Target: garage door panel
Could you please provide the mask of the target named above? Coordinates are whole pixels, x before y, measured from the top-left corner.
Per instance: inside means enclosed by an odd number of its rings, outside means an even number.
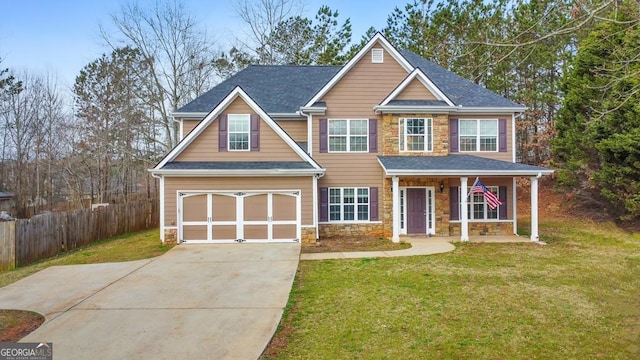
[[[208,237],[207,232],[207,225],[184,225],[183,228],[183,241],[196,240],[207,240]]]
[[[207,194],[200,194],[198,195],[185,196],[183,199],[183,221],[189,222],[190,221],[207,221]]]
[[[276,239],[296,239],[297,237],[297,227],[295,224],[287,225],[282,225],[274,224],[273,227],[273,238]]]
[[[218,194],[213,194],[212,199],[212,221],[236,221],[236,210],[237,202],[235,196],[222,195]]]
[[[212,240],[237,240],[236,229],[236,225],[215,225],[214,223],[212,230]]]
[[[262,225],[244,225],[244,240],[264,240],[268,239],[268,224]]]
[[[259,195],[244,196],[244,221],[266,221],[268,216],[268,194],[257,194]]]
[[[273,220],[275,221],[286,220],[296,220],[297,216],[297,201],[296,197],[287,195],[278,194],[274,194],[272,199],[273,209]]]

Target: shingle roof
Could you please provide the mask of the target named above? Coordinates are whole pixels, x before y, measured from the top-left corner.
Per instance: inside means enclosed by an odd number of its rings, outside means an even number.
[[[340,66],[301,66],[279,65],[250,65],[176,111],[180,113],[208,113],[227,95],[238,85],[268,113],[294,113],[311,99],[341,68]],[[467,107],[523,107],[523,106],[494,93],[407,50],[399,51],[413,67],[420,68],[439,89],[456,105]],[[313,106],[327,106],[322,103],[318,103]]]
[[[274,161],[260,162],[238,161],[226,161],[196,162],[176,161],[174,162],[169,162],[161,169],[166,170],[238,170],[255,169],[259,170],[280,169],[313,169],[312,165],[306,162],[284,162],[282,161],[278,162]]]
[[[413,66],[421,69],[426,76],[456,105],[460,105],[464,107],[523,107],[522,105],[509,100],[442,67],[408,50],[400,50],[401,55]]]
[[[307,102],[340,70],[341,66],[309,66],[265,65],[251,65],[216,86],[196,99],[177,110],[177,112],[209,112],[238,85],[268,113],[294,113]]]
[[[541,172],[546,173],[551,172],[547,168],[480,157],[469,155],[448,155],[446,156],[378,156],[379,161],[387,172],[392,171],[402,171],[447,172],[452,172],[459,171],[467,173],[472,172],[500,171],[508,175],[509,172],[518,173],[524,172],[534,174]]]
[[[404,106],[448,106],[448,105],[445,101],[435,100],[391,100],[386,104],[393,106],[393,105]]]

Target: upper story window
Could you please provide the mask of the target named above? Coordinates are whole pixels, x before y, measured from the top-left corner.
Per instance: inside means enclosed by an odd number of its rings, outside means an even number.
[[[369,136],[369,119],[328,119],[328,130],[329,152],[368,152]]]
[[[399,150],[402,152],[428,152],[433,151],[433,139],[432,118],[400,118],[399,123]]]
[[[483,119],[479,120],[459,119],[459,141],[460,151],[473,152],[471,151],[493,152],[498,151],[498,119]]]
[[[250,151],[250,114],[228,114],[228,151]]]

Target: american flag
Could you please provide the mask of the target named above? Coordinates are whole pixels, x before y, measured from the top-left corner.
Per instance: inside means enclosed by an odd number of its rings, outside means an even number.
[[[471,194],[479,193],[483,193],[487,202],[488,206],[493,210],[498,206],[503,204],[501,200],[493,193],[477,178],[471,190]]]

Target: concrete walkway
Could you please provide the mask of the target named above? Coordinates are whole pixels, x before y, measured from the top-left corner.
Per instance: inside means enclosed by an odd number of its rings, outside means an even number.
[[[45,315],[47,322],[22,340],[24,342],[53,342],[53,359],[255,359],[262,353],[275,331],[287,301],[299,260],[300,244],[234,244],[214,245],[179,245],[162,256],[152,259],[121,263],[61,266],[52,267],[0,289],[0,308],[33,310]]]
[[[436,237],[428,238],[407,238],[401,239],[411,243],[411,248],[401,250],[385,251],[350,252],[318,253],[309,253],[301,254],[300,260],[314,260],[337,259],[357,258],[394,257],[422,255],[438,254],[452,251],[456,248],[449,240],[449,238]]]

